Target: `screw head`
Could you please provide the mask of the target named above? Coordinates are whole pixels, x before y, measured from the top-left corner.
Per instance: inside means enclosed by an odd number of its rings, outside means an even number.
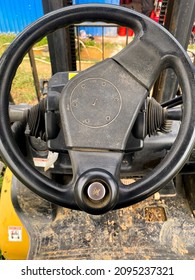
[[[94,182],[90,184],[87,190],[87,193],[90,199],[95,202],[98,202],[104,198],[106,194],[106,190],[104,185],[100,182]]]

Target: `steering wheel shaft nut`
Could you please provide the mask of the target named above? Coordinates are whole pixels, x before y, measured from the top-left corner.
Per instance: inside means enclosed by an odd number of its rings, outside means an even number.
[[[106,190],[105,185],[98,181],[95,182],[91,183],[88,188],[87,190],[87,194],[89,198],[90,198],[92,202],[97,203],[104,199],[106,194]]]

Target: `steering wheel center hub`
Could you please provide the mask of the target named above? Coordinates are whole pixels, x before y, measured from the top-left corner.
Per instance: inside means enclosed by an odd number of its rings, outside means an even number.
[[[121,96],[119,91],[114,84],[107,80],[100,78],[90,78],[82,81],[72,90],[70,104],[72,113],[75,119],[80,123],[86,126],[96,128],[105,126],[109,124],[115,120],[118,116],[121,110],[122,102]]]
[[[81,209],[91,214],[98,215],[103,214],[112,209],[116,203],[118,196],[118,185],[113,176],[109,172],[99,169],[91,169],[81,175],[77,181],[75,188],[75,198],[80,209]]]

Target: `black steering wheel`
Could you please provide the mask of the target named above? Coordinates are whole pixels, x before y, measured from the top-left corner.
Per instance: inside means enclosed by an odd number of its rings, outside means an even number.
[[[42,197],[58,205],[73,209],[79,209],[92,214],[102,214],[112,209],[117,209],[131,205],[144,199],[156,192],[172,179],[180,170],[188,158],[193,147],[195,136],[195,97],[194,93],[195,87],[194,75],[191,63],[184,50],[171,34],[162,27],[143,15],[131,10],[111,5],[77,5],[58,10],[47,14],[26,28],[12,43],[1,58],[0,67],[0,149],[3,158],[17,178],[33,191]],[[65,142],[69,152],[73,171],[72,181],[66,185],[61,185],[43,175],[27,162],[16,144],[11,131],[8,111],[9,105],[9,95],[13,78],[22,59],[32,45],[44,36],[57,29],[65,26],[80,23],[86,21],[98,21],[109,22],[134,29],[135,37],[132,43],[116,55],[79,74],[69,82],[61,94],[60,105],[61,120]],[[120,167],[127,141],[139,112],[153,84],[162,70],[169,67],[173,68],[178,78],[183,93],[183,111],[182,122],[176,139],[166,157],[148,175],[132,184],[124,186],[120,180]]]

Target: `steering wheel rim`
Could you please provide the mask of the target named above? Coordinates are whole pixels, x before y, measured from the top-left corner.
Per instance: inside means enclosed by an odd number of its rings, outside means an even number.
[[[188,158],[193,147],[195,135],[195,98],[193,94],[195,86],[193,70],[189,59],[182,48],[172,35],[145,16],[128,9],[115,6],[98,4],[99,5],[78,5],[64,8],[47,14],[26,28],[14,41],[8,48],[2,57],[0,63],[0,75],[1,79],[0,88],[0,110],[1,114],[0,123],[0,149],[3,158],[12,171],[18,179],[34,192],[46,199],[56,204],[73,209],[81,209],[94,214],[100,214],[110,210],[129,206],[146,198],[154,193],[171,180],[180,170]],[[64,186],[57,183],[47,178],[26,162],[22,154],[14,141],[9,123],[9,94],[14,76],[18,67],[24,56],[32,45],[44,36],[59,28],[64,26],[87,21],[103,21],[115,23],[134,29],[136,35],[134,40],[142,40],[143,36],[151,31],[151,28],[159,31],[169,42],[169,44],[174,46],[168,60],[164,52],[163,59],[158,60],[163,64],[156,73],[152,80],[147,78],[141,82],[149,89],[161,70],[169,65],[169,60],[174,66],[182,89],[184,106],[182,123],[177,137],[171,149],[167,155],[157,167],[144,178],[128,186],[125,186],[118,182],[118,191],[115,202],[107,208],[96,211],[84,207],[82,208],[75,197],[75,189],[72,183]],[[117,55],[114,58],[120,65],[126,67],[123,54],[125,50],[121,54]],[[162,47],[159,51],[163,52]]]

